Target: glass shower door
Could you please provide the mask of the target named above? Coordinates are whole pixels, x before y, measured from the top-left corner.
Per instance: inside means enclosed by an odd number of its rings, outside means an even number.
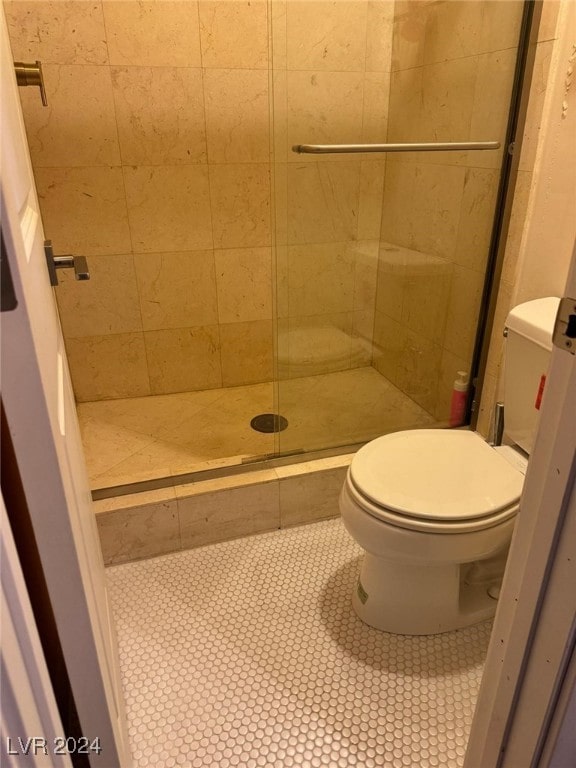
[[[511,96],[523,2],[460,2],[310,2],[272,3],[273,114],[274,142],[273,183],[275,210],[277,394],[279,411],[289,424],[277,437],[281,454],[357,444],[389,431],[424,426],[449,426],[452,387],[459,371],[470,372],[499,182],[503,149],[367,153],[355,151],[322,154],[294,151],[295,146],[400,143],[504,142]]]

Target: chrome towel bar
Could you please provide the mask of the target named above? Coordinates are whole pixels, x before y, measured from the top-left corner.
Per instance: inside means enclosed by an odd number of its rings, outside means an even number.
[[[444,142],[422,143],[396,143],[374,144],[301,144],[292,146],[292,151],[296,153],[315,154],[324,154],[337,153],[341,154],[350,153],[402,152],[454,151],[485,150],[495,150],[500,148],[500,142],[496,141],[489,142]]]

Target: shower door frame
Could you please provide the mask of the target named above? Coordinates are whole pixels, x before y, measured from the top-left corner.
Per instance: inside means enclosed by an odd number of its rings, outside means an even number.
[[[502,272],[523,140],[523,128],[525,124],[533,76],[537,42],[543,4],[543,0],[524,0],[524,7],[505,143],[507,150],[504,155],[495,212],[476,337],[472,359],[470,379],[472,383],[467,401],[465,421],[473,431],[477,428],[479,410],[498,298],[498,287]]]
[[[475,341],[471,361],[471,374],[464,426],[476,429],[480,402],[496,308],[497,294],[495,290],[501,275],[522,141],[522,136],[533,73],[537,35],[544,0],[524,0],[523,11],[504,147],[509,149],[503,155],[498,191]],[[164,488],[205,480],[231,476],[356,452],[366,441],[350,443],[318,449],[281,452],[280,433],[275,433],[274,453],[244,458],[241,463],[226,466],[94,489],[91,496],[96,500]],[[277,312],[274,310],[274,405],[278,409],[280,399],[277,356]],[[276,253],[275,228],[272,226],[273,238],[272,244],[273,262]],[[274,90],[271,86],[270,111],[272,121]],[[271,217],[275,221],[275,202],[272,194]],[[270,138],[272,151],[274,139],[272,131]],[[269,69],[271,82],[275,70]],[[273,281],[277,279],[273,267]],[[273,23],[269,17],[269,26]]]
[[[517,54],[510,98],[507,125],[503,144],[504,148],[490,238],[476,332],[470,364],[470,385],[468,391],[463,425],[475,430],[477,426],[480,403],[496,309],[498,294],[497,288],[501,276],[523,138],[523,134],[533,74],[539,26],[542,12],[543,0],[524,0],[517,49]],[[378,145],[348,144],[320,145],[297,144],[291,148],[293,152],[305,154],[352,154],[367,152],[395,152],[426,151],[445,151],[463,146],[467,143],[449,142],[448,143],[410,144],[391,143]],[[292,463],[333,455],[352,453],[364,445],[362,441],[314,451],[303,450],[299,459],[297,455],[292,455]],[[468,142],[471,148],[481,150],[492,149],[488,136],[487,141]],[[279,403],[281,382],[275,379],[275,403]],[[280,448],[279,457],[290,456],[290,452],[283,454]]]

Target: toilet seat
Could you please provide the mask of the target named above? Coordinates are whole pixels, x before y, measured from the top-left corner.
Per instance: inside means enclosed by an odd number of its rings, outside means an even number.
[[[492,448],[476,433],[464,430],[419,430],[391,433],[371,442],[358,451],[350,466],[348,486],[355,502],[371,515],[389,524],[408,529],[441,533],[473,532],[498,525],[516,514],[523,485],[523,474]]]

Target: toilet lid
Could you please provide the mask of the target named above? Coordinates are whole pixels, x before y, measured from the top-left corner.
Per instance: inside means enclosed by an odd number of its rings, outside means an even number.
[[[475,433],[463,430],[418,430],[387,434],[367,444],[358,451],[350,466],[350,476],[358,491],[375,504],[403,515],[433,520],[469,520],[492,515],[519,502],[524,476]]]

